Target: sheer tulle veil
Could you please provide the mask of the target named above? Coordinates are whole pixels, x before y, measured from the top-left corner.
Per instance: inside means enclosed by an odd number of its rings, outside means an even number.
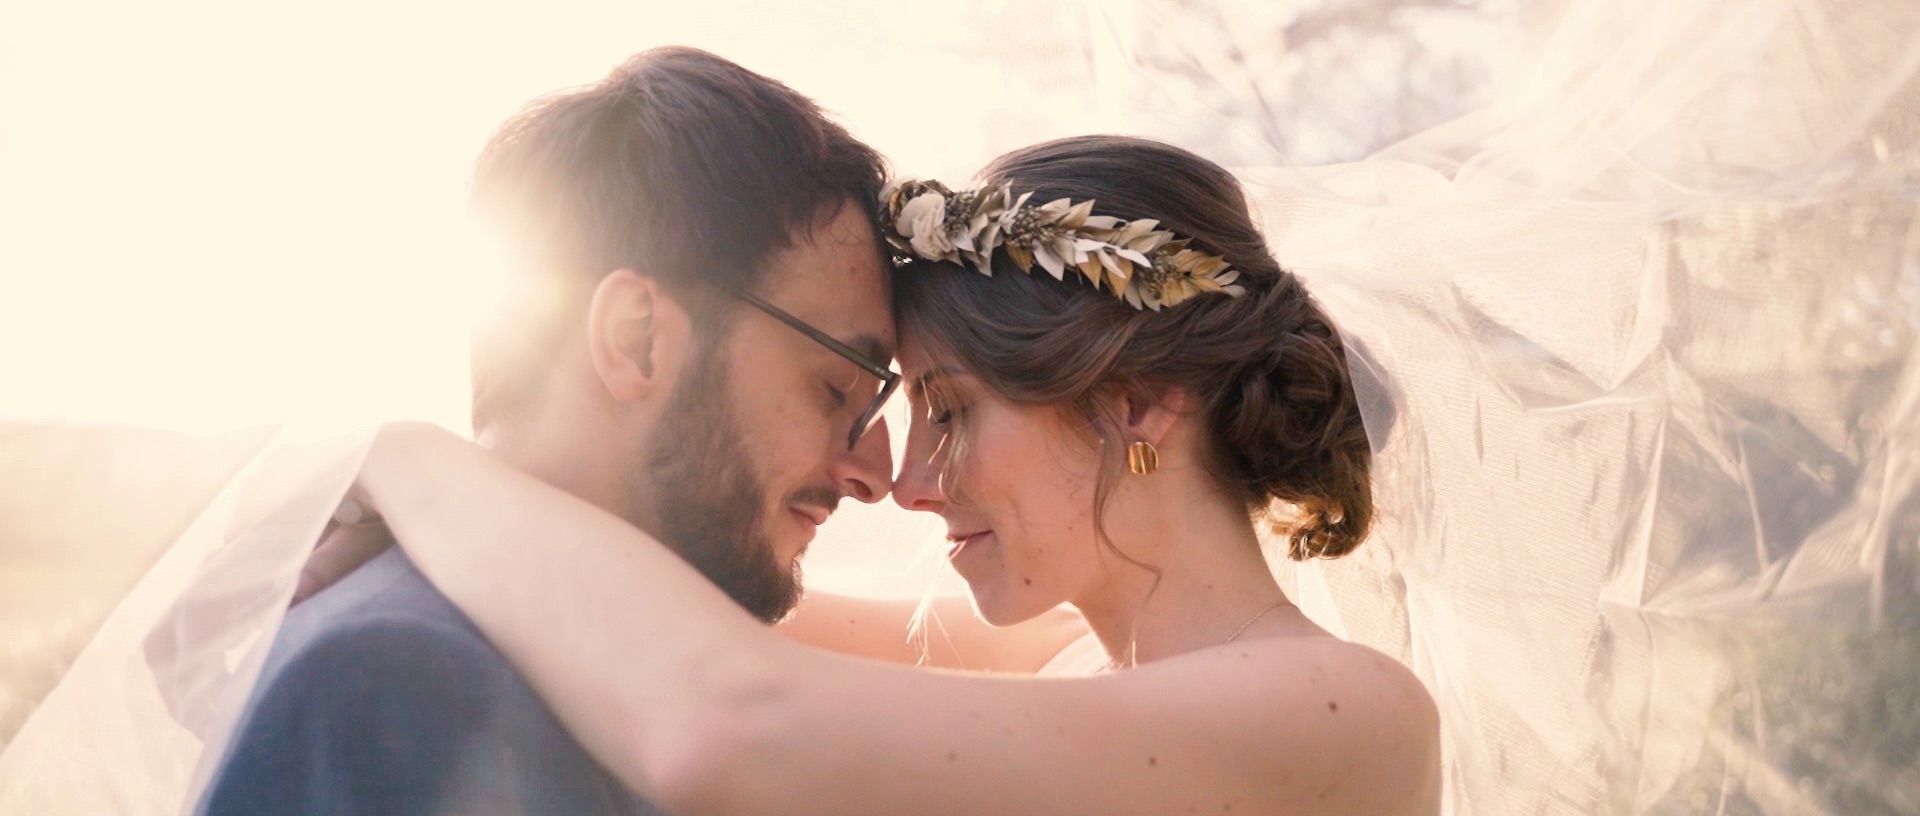
[[[1245,172],[1279,259],[1304,277],[1365,355],[1352,357],[1379,452],[1375,491],[1385,519],[1368,545],[1345,561],[1279,567],[1316,616],[1412,662],[1443,709],[1449,810],[1456,813],[1908,812],[1914,809],[1920,697],[1900,688],[1913,660],[1920,492],[1911,451],[1919,450],[1920,224],[1915,224],[1920,116],[1920,8],[1905,2],[1574,3],[1551,34],[1530,83],[1486,110],[1428,131],[1352,166]]]
[[[1447,813],[1887,813],[1920,810],[1920,695],[1911,688],[1920,628],[1920,356],[1920,48],[1920,6],[1906,0],[1571,0],[1530,42],[1539,64],[1484,107],[1347,165],[1237,168],[1278,259],[1305,279],[1345,332],[1376,450],[1377,532],[1356,554],[1336,562],[1275,563],[1280,580],[1318,621],[1413,665],[1443,711]],[[260,452],[124,601],[0,759],[0,812],[174,812],[193,799],[261,664],[304,555],[357,468],[370,434],[286,432]],[[1100,129],[1163,133],[1167,111],[1125,102],[1157,93],[1134,34],[1186,5],[1151,1],[1090,5],[1083,32],[1099,97],[1121,101]]]

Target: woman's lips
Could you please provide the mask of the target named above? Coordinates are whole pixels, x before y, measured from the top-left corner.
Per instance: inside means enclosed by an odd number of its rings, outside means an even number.
[[[959,536],[949,536],[949,540],[954,542],[947,555],[949,560],[956,557],[971,544],[975,543],[991,533],[990,529]]]

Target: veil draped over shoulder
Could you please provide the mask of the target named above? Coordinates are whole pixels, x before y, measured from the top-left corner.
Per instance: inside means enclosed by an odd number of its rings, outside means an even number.
[[[1179,0],[1087,3],[1075,14],[1036,22],[1083,46],[1091,85],[1074,92],[1100,104],[1098,128],[1166,136],[1231,130],[1214,156],[1237,166],[1278,259],[1303,277],[1346,332],[1374,444],[1379,525],[1372,540],[1342,561],[1275,564],[1284,586],[1323,625],[1407,661],[1427,684],[1442,710],[1447,813],[1899,813],[1920,809],[1920,463],[1920,220],[1920,6],[1906,0],[1578,0],[1524,13],[1511,31],[1533,59],[1470,113],[1435,122],[1353,164],[1281,166],[1272,133],[1338,125],[1284,119],[1246,88],[1287,63],[1273,57],[1314,34],[1307,13],[1277,42],[1248,42],[1190,22],[1200,11]],[[259,670],[304,556],[357,469],[371,435],[284,432],[257,455],[128,596],[0,758],[0,812],[177,812],[202,783]],[[1344,63],[1282,82],[1303,98],[1345,93]],[[1437,3],[1325,3],[1322,13],[1416,13]]]

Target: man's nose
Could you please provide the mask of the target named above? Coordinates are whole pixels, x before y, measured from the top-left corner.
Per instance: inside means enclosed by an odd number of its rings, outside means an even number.
[[[843,494],[865,503],[876,503],[886,496],[892,483],[891,444],[886,422],[882,417],[862,435],[851,450],[841,449],[834,458],[830,474]]]

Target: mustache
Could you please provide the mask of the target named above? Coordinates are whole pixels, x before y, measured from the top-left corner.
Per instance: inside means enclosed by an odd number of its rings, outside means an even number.
[[[829,514],[835,511],[843,496],[840,491],[831,487],[821,486],[807,486],[794,491],[788,498],[789,504],[808,504],[820,506],[827,510]]]

